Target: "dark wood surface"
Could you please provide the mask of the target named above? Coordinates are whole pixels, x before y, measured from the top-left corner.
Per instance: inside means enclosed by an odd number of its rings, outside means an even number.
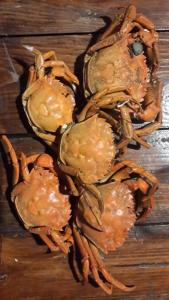
[[[156,196],[156,204],[151,216],[144,222],[138,223],[130,233],[129,237],[123,247],[105,258],[105,263],[113,275],[129,284],[133,283],[137,286],[134,292],[126,294],[114,288],[112,297],[106,296],[102,290],[90,284],[82,286],[75,275],[72,255],[65,257],[61,254],[49,254],[45,245],[26,232],[18,221],[10,202],[9,189],[11,177],[11,169],[4,151],[1,146],[0,171],[0,299],[4,300],[23,299],[33,299],[37,300],[56,299],[131,299],[145,300],[169,299],[169,150],[169,24],[169,1],[147,1],[130,1],[137,5],[138,11],[144,13],[154,21],[159,32],[161,54],[159,76],[164,85],[163,92],[163,123],[161,129],[146,139],[153,145],[150,150],[142,149],[138,151],[130,148],[126,156],[134,160],[154,173],[160,179],[160,186]],[[20,96],[25,87],[27,67],[33,62],[33,57],[22,45],[32,45],[43,51],[52,49],[56,51],[58,57],[66,62],[75,73],[81,78],[83,53],[102,27],[109,23],[107,16],[112,17],[118,11],[123,9],[127,5],[127,1],[120,0],[92,1],[58,1],[54,0],[44,1],[2,1],[0,3],[0,133],[8,134],[18,154],[23,150],[26,154],[41,152],[48,150],[38,139],[34,138],[21,109]]]

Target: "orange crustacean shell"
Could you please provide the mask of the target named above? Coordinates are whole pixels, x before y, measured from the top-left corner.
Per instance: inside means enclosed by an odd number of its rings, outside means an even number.
[[[71,213],[69,199],[67,195],[60,193],[59,188],[59,182],[57,177],[52,173],[42,168],[38,167],[37,171],[34,168],[31,172],[31,176],[29,181],[28,181],[17,195],[13,196],[17,210],[22,220],[27,227],[45,226],[59,230],[66,226],[70,217]],[[16,194],[15,189],[14,190],[14,194]]]
[[[133,98],[139,101],[145,96],[146,92],[148,76],[149,76],[148,69],[146,62],[146,58],[143,53],[137,56],[133,55],[131,56],[129,51],[128,44],[128,40],[126,36],[125,36],[111,46],[101,49],[95,52],[90,56],[86,55],[86,64],[84,72],[85,76],[86,91],[86,95],[89,95],[88,91],[93,94],[104,89],[109,86],[126,86]]]
[[[55,132],[59,126],[66,124],[72,123],[72,115],[75,103],[73,93],[70,88],[64,85],[58,80],[44,77],[45,78],[39,79],[39,87],[29,98],[27,102],[27,109],[30,118],[33,124],[39,128],[44,131]]]
[[[89,184],[97,181],[102,178],[108,173],[110,165],[112,160],[115,156],[115,148],[111,126],[107,123],[105,119],[98,117],[98,115],[93,115],[93,116],[79,123],[75,124],[71,127],[67,129],[64,133],[62,137],[60,148],[60,158],[63,163],[74,168],[76,168],[82,181]]]
[[[126,184],[117,182],[110,183],[98,186],[99,191],[100,191],[103,198],[104,204],[104,211],[102,214],[100,219],[102,223],[103,231],[96,230],[94,227],[95,219],[90,208],[83,205],[83,194],[81,197],[81,201],[79,202],[76,214],[77,215],[76,220],[78,226],[81,230],[84,235],[101,250],[106,254],[110,251],[114,251],[123,244],[128,234],[128,232],[133,226],[136,220],[136,217],[134,207],[134,200],[131,191]],[[90,196],[94,204],[96,202],[95,198],[91,194]]]

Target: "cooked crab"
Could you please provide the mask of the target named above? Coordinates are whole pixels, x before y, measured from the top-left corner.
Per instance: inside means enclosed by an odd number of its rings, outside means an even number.
[[[73,169],[72,174],[77,173],[77,175],[84,183],[89,184],[96,182],[104,177],[108,173],[111,163],[111,162],[115,155],[115,146],[113,142],[113,137],[110,126],[104,119],[100,117],[96,114],[91,117],[73,125],[69,127],[63,134],[61,139],[60,148],[60,161],[66,166],[69,173],[69,166]]]
[[[134,201],[130,190],[124,183],[109,183],[98,187],[102,195],[104,203],[104,211],[101,216],[101,226],[98,228],[97,220],[93,214],[90,208],[87,204],[88,198],[94,203],[95,207],[97,207],[96,199],[89,193],[85,191],[83,193],[78,204],[75,217],[74,216],[75,223],[73,226],[73,234],[81,255],[82,268],[84,281],[86,281],[89,275],[89,270],[90,270],[96,282],[106,293],[111,294],[113,285],[124,291],[131,291],[135,288],[132,286],[126,286],[116,279],[107,271],[105,266],[100,257],[99,250],[106,254],[111,251],[113,251],[124,243],[128,232],[135,222]],[[106,282],[104,282],[102,278],[103,276]],[[99,275],[102,274],[102,277]]]
[[[72,242],[72,237],[70,228],[68,226],[66,231],[62,230],[68,225],[71,213],[69,199],[68,195],[62,194],[59,190],[59,183],[57,175],[54,168],[54,163],[52,157],[47,154],[37,154],[26,157],[22,152],[21,157],[21,168],[19,167],[19,163],[14,149],[10,142],[6,136],[2,136],[1,139],[6,146],[10,155],[13,167],[13,183],[14,187],[12,193],[12,199],[18,214],[26,229],[33,233],[38,234],[47,245],[51,251],[55,251],[59,249],[65,253],[67,253]],[[19,182],[20,175],[22,176],[23,180]]]
[[[157,187],[158,181],[153,175],[131,161],[126,160],[124,161],[115,163],[108,178],[105,178],[106,183],[98,185],[97,187],[102,196],[104,204],[104,210],[99,220],[91,208],[91,202],[95,209],[95,210],[99,210],[98,203],[93,195],[89,191],[81,190],[81,195],[75,212],[73,228],[73,234],[81,255],[83,279],[87,280],[90,270],[96,282],[106,293],[111,294],[113,285],[125,291],[131,291],[135,287],[127,287],[109,274],[99,255],[99,250],[106,254],[111,251],[114,251],[123,244],[127,237],[129,231],[133,226],[137,218],[144,217],[149,213],[152,207],[153,198]],[[138,212],[138,203],[141,199],[141,211]],[[101,279],[103,276],[106,281],[106,283]]]
[[[72,116],[75,103],[73,93],[70,87],[64,84],[57,78],[61,78],[65,80],[68,84],[78,84],[78,80],[74,74],[70,70],[66,64],[62,61],[58,60],[54,51],[50,51],[44,54],[43,54],[38,50],[33,47],[25,46],[29,50],[33,52],[35,56],[35,66],[31,66],[29,70],[29,76],[28,80],[27,87],[22,97],[22,103],[30,124],[33,129],[38,136],[50,135],[50,132],[55,132],[61,125],[72,123]]]
[[[141,219],[147,217],[150,213],[153,207],[154,203],[154,195],[158,187],[159,182],[157,178],[150,172],[145,169],[139,165],[130,160],[123,160],[121,161],[115,161],[112,165],[112,169],[108,176],[104,178],[103,182],[122,182],[127,185],[132,192],[134,196],[135,202],[136,208],[135,206],[136,211],[137,219]]]
[[[71,190],[74,195],[77,195],[77,190],[79,185],[84,187],[88,190],[92,191],[97,197],[100,205],[100,209],[102,212],[104,203],[103,202],[100,193],[94,183],[101,179],[108,174],[111,166],[111,163],[115,156],[115,147],[113,139],[112,131],[110,126],[104,119],[99,117],[96,113],[95,115],[78,123],[74,124],[66,129],[61,138],[59,150],[60,151],[59,156],[58,163],[59,167],[63,172],[67,174],[67,178],[69,182]]]
[[[112,121],[117,123],[117,130],[124,139],[126,144],[132,139],[148,147],[148,145],[141,137],[148,134],[159,128],[161,121],[161,109],[160,105],[161,93],[161,84],[158,80],[156,74],[159,64],[158,35],[152,22],[144,16],[136,13],[136,7],[130,4],[125,13],[117,17],[112,23],[106,32],[102,35],[100,39],[96,44],[89,48],[85,57],[84,74],[84,90],[87,97],[104,90],[107,91],[102,97],[97,105],[98,108],[106,108],[111,111]],[[137,131],[132,123],[135,118],[141,121],[146,121],[151,122],[148,126],[142,127]],[[125,145],[123,140],[121,146]]]

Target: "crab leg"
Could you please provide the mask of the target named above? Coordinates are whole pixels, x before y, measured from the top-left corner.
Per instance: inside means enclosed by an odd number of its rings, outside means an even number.
[[[66,243],[63,241],[66,239],[69,241],[71,241],[70,236],[70,232],[66,233],[66,238],[63,237],[57,233],[53,231],[55,230],[51,230],[47,227],[37,227],[35,228],[29,228],[29,230],[31,233],[38,234],[41,238],[47,245],[51,251],[58,251],[58,247],[60,248],[63,253],[67,254],[69,249],[69,244],[68,242]],[[55,245],[51,239],[49,239],[47,235],[49,235],[49,233],[58,246]]]
[[[78,229],[74,226],[76,225],[73,225],[73,231],[74,237],[79,249],[80,253],[82,257],[81,259],[82,267],[83,279],[85,283],[88,279],[89,269],[89,257],[87,252],[84,246],[79,232],[78,233]]]
[[[48,237],[46,234],[40,233],[39,235],[40,237],[48,247],[49,248],[51,252],[56,251],[60,250],[59,249]]]
[[[122,150],[122,148],[124,152],[124,148],[129,144],[130,140],[131,139],[125,138],[124,138],[120,141],[119,145],[118,143],[116,147],[117,149],[118,150]]]
[[[92,202],[90,198],[90,196],[88,196],[87,192],[83,194],[83,199],[82,204],[84,207],[84,209],[87,203],[87,205],[91,210],[94,216],[97,221],[97,225],[95,224],[96,225],[92,225],[96,230],[103,231],[103,228],[102,223],[100,218],[101,216],[100,212],[97,208],[97,206],[95,206]]]
[[[117,127],[118,121],[107,113],[101,110],[100,109],[99,114],[100,116],[106,119],[106,121],[110,124],[112,125],[110,126]]]
[[[51,233],[50,233],[52,238],[57,244],[63,253],[68,254],[70,245],[67,241],[67,243],[65,243],[61,235],[55,231],[53,230],[52,229]]]
[[[135,132],[134,130],[133,138],[135,141],[141,145],[142,145],[146,148],[148,149],[151,148],[151,145],[148,143],[142,138],[138,136]]]
[[[41,138],[48,144],[50,145],[55,142],[56,136],[52,134],[39,132],[39,131],[32,127],[33,128],[36,135]]]
[[[96,51],[101,50],[99,49],[105,48],[109,46],[110,46],[115,43],[119,40],[121,39],[121,34],[122,33],[119,32],[115,33],[110,36],[109,36],[103,40],[100,41],[95,44],[91,47],[89,48],[88,53],[91,54]]]
[[[113,173],[111,177],[109,177],[109,182],[111,182],[113,178],[113,181],[117,181],[121,182],[121,181],[125,180],[125,184],[127,180],[127,183],[130,179],[129,180],[130,176],[129,171],[127,167],[120,169],[119,171],[114,174]]]
[[[40,155],[41,154],[33,154],[31,155],[27,157],[26,158],[27,165],[28,164],[35,162]]]
[[[129,5],[124,16],[124,18],[120,31],[116,33],[110,35],[111,30],[111,26],[108,30],[108,35],[106,32],[105,36],[106,36],[104,39],[104,34],[101,38],[101,40],[91,47],[89,48],[88,52],[89,54],[103,48],[110,46],[116,42],[122,37],[123,33],[127,33],[125,32],[129,31],[130,27],[131,24],[134,20],[136,16],[136,9],[134,5]],[[112,23],[112,31],[114,30],[113,25]],[[114,24],[116,25],[116,20]],[[117,23],[118,25],[118,20]]]
[[[66,78],[66,81],[68,77],[69,80],[67,81],[71,82],[76,83],[74,84],[79,84],[79,80],[77,78],[70,70],[66,64],[62,61],[56,61],[52,60],[54,61],[47,61],[44,63],[44,67],[46,68],[51,67],[53,68],[51,72],[54,76],[61,76],[65,77],[66,76],[65,80]]]
[[[24,45],[24,46],[28,51],[32,52],[35,56],[35,66],[38,76],[39,80],[40,79],[44,77],[45,70],[44,69],[44,58],[41,52],[33,47],[33,46]]]
[[[62,171],[67,174],[71,176],[78,177],[79,170],[76,169],[76,168],[69,166],[65,165],[59,161],[58,160],[58,165],[61,171]]]
[[[64,233],[63,240],[66,241],[72,241],[73,244],[72,235],[72,231],[70,227],[69,226],[66,230],[65,235]]]
[[[78,121],[80,122],[84,120],[88,111],[94,106],[97,105],[101,101],[103,96],[108,96],[109,94],[113,94],[113,93],[126,91],[126,87],[124,86],[118,86],[120,87],[115,86],[114,87],[110,87],[106,88],[101,91],[97,92],[94,96],[93,95],[82,110],[78,117]]]
[[[28,79],[27,84],[27,88],[36,80],[35,75],[36,75],[34,66],[31,66],[29,69]]]
[[[9,153],[12,163],[13,168],[13,172],[12,181],[13,185],[16,185],[18,183],[19,177],[19,165],[15,150],[14,149],[11,143],[7,137],[8,136],[2,135],[1,138],[2,142],[6,145],[7,149],[7,150]]]
[[[53,50],[51,50],[43,54],[44,61],[45,60],[46,60],[52,57],[53,57],[53,59],[57,61],[57,57],[55,51]]]
[[[154,183],[153,185],[148,192],[147,195],[146,195],[141,199],[143,207],[143,209],[141,213],[139,214],[138,218],[139,220],[144,218],[148,216],[146,215],[149,215],[154,205],[154,194],[157,189],[158,183]]]
[[[133,5],[129,5],[126,11],[124,16],[124,20],[120,30],[120,32],[124,34],[124,33],[128,32],[129,29],[132,22],[135,20],[136,16],[136,7]]]
[[[62,68],[64,67],[56,66],[52,68],[51,74],[55,77],[63,77],[66,81],[72,83],[70,84],[74,83],[78,85],[79,84],[78,79],[69,71],[71,70],[66,70]]]
[[[28,165],[31,163],[34,163],[40,155],[41,154],[35,154],[28,157],[26,157],[24,153],[21,153],[21,169],[23,177],[25,181],[29,181],[30,175],[30,173],[28,169]],[[41,161],[39,163],[40,166],[46,168],[44,167],[48,167],[49,170],[51,170],[51,172],[55,173],[53,165],[53,160],[50,159],[50,161],[48,160],[48,156],[46,153],[46,161],[41,159]]]
[[[158,42],[155,42],[153,47],[154,57],[153,55],[154,59],[153,68],[153,72],[152,76],[155,77],[156,77],[156,73],[158,69],[159,65],[159,47],[157,43]]]
[[[99,252],[95,245],[91,243],[90,242],[90,247],[93,255],[98,265],[100,271],[108,282],[111,284],[124,291],[127,292],[133,291],[135,288],[135,286],[127,286],[122,283],[113,277],[106,269],[100,257]]]
[[[117,26],[119,26],[122,20],[123,16],[123,14],[119,15],[117,15],[110,25],[104,33],[100,36],[99,41],[103,40],[109,36],[112,35]]]
[[[89,184],[91,185],[87,184],[83,184],[82,182],[82,184],[86,190],[88,190],[98,201],[99,206],[101,213],[102,213],[104,209],[104,205],[102,197],[100,192],[94,184]]]
[[[76,177],[80,184],[82,186],[87,190],[92,193],[94,197],[95,197],[100,201],[102,202],[102,198],[100,193],[96,186],[95,185],[89,184],[84,183],[80,178],[79,174],[79,170],[73,167],[62,164],[64,163],[58,162],[59,167],[61,170],[62,171],[67,174],[71,176],[72,176]]]
[[[86,115],[90,108],[94,106],[101,97],[107,94],[108,90],[107,88],[105,89],[104,90],[97,93],[92,97],[91,98],[87,103],[80,113],[77,118],[78,118],[78,122],[80,122],[84,120],[86,116]]]
[[[38,227],[40,228],[29,228],[29,231],[34,234],[38,234],[43,241],[48,247],[51,251],[51,252],[56,251],[58,251],[58,247],[49,239],[46,232],[47,232],[47,228],[42,227],[44,228]]]
[[[72,195],[76,197],[79,196],[79,193],[71,177],[72,176],[70,176],[66,174],[66,178],[70,189],[72,193]]]
[[[16,184],[13,189],[11,193],[11,198],[12,202],[15,202],[16,198],[16,196],[22,192],[24,190],[25,184],[24,182],[19,182],[21,183]]]
[[[29,181],[30,177],[30,175],[27,164],[26,157],[24,153],[21,153],[21,168],[22,174],[24,181]]]
[[[81,236],[81,238],[87,253],[88,253],[89,257],[90,264],[90,268],[96,282],[107,294],[111,295],[112,293],[112,284],[109,285],[104,283],[101,279],[98,272],[98,266],[97,261],[96,261],[90,248],[88,242],[84,236]]]
[[[130,140],[133,139],[140,144],[147,148],[150,148],[150,145],[145,141],[137,135],[137,134],[133,128],[132,123],[130,116],[130,115],[126,106],[124,105],[119,107],[120,110],[122,118],[122,122],[123,126],[125,139],[118,145],[118,149],[120,149],[127,145]]]
[[[137,214],[137,219],[142,219],[148,216],[154,206],[154,199],[153,195],[156,189],[156,187],[154,190],[154,187],[149,190],[149,186],[147,182],[141,178],[137,178],[139,179],[129,179],[124,181],[132,192],[139,190],[141,191],[143,195],[146,195],[148,191],[148,196],[143,196],[141,200],[142,206],[142,211]]]
[[[121,169],[121,168],[125,166],[131,169],[133,174],[134,173],[138,174],[141,176],[145,178],[145,179],[139,180],[138,178],[137,185],[138,189],[140,189],[143,194],[148,194],[141,198],[141,200],[143,205],[143,209],[139,217],[139,219],[140,219],[148,215],[150,212],[153,206],[154,199],[153,196],[155,192],[157,189],[158,183],[158,179],[153,175],[147,171],[143,168],[133,162],[128,160],[124,160],[124,161],[117,163],[114,167],[114,169],[111,174],[111,176],[113,176],[113,172],[114,170],[114,173]],[[149,190],[148,190],[146,181],[145,180],[149,180],[148,181],[150,186]]]
[[[147,179],[150,183],[152,185],[156,188],[158,184],[158,180],[154,175],[147,171],[142,167],[136,164],[132,161],[128,160],[124,160],[119,162],[118,162],[112,166],[112,170],[108,178],[107,176],[107,180],[109,179],[120,170],[124,168],[128,168],[131,169],[132,173],[135,173],[140,175]]]
[[[86,184],[81,181],[78,180],[78,171],[74,168],[69,166],[65,166],[64,164],[59,163],[59,166],[61,170],[65,173],[70,175],[71,176],[75,176],[79,182],[79,183],[81,186],[82,187],[89,192],[97,199],[99,206],[100,210],[100,212],[98,212],[98,210],[94,207],[92,201],[91,203],[90,197],[87,197],[86,195],[86,200],[87,204],[90,208],[92,212],[96,218],[99,225],[102,226],[100,219],[100,213],[101,212],[101,213],[103,212],[104,208],[103,202],[101,194],[95,185],[90,184]],[[71,189],[74,194],[74,196],[78,196],[79,194],[78,190],[77,190],[75,185],[72,179],[68,175],[69,181],[70,186],[71,184]],[[84,192],[82,191],[81,191],[82,193]],[[100,228],[99,226],[99,230],[100,230]]]
[[[25,91],[22,96],[22,100],[25,101],[37,90],[40,88],[41,84],[41,83],[40,81],[36,81],[34,82],[30,85],[28,87]]]
[[[98,42],[91,47],[89,48],[88,53],[88,54],[92,54],[94,52],[99,50],[110,46],[114,44],[120,40],[122,37],[123,33],[120,29],[120,31],[115,33],[111,35],[110,35],[104,39],[99,40]],[[123,29],[127,32],[124,33],[130,32],[128,31],[131,31],[134,26],[134,24],[129,23],[127,28]]]
[[[145,126],[135,130],[135,133],[139,136],[147,135],[152,133],[158,129],[159,129],[159,128],[161,125],[162,117],[162,113],[160,112],[157,116],[156,120],[152,123],[145,125]]]
[[[150,20],[145,16],[141,14],[137,14],[137,17],[136,15],[135,21],[141,25],[142,26],[149,30],[155,30],[155,27],[152,21]]]
[[[133,130],[134,132],[133,128],[132,123],[129,112],[128,113],[128,108],[124,105],[119,107],[122,119],[122,121],[124,132],[124,136],[129,139],[131,139],[133,136]]]
[[[149,181],[152,186],[152,184],[156,186],[157,186],[158,182],[158,180],[154,175],[147,171],[142,167],[136,164],[132,161],[128,160],[122,160],[124,161],[120,162],[121,165],[129,167],[132,171],[134,173],[136,173],[144,177]]]
[[[150,144],[146,142],[143,138],[139,137],[135,132],[134,130],[133,135],[133,139],[138,143],[141,145],[142,145],[146,148],[148,149],[152,146]],[[117,149],[120,150],[127,146],[131,140],[132,139],[127,138],[123,138],[123,140],[117,145]]]
[[[159,48],[157,42],[154,43],[152,48],[147,47],[147,56],[149,61],[152,66],[152,80],[157,79],[157,77],[156,73],[158,69],[159,65]]]
[[[160,107],[161,101],[162,83],[157,80],[155,83],[150,83],[152,84],[148,87],[144,102],[145,108],[143,112],[138,113],[138,117],[142,120],[146,121],[150,121],[154,119],[157,115],[162,107]]]
[[[121,92],[122,93],[118,92],[120,93],[115,93],[109,96],[110,97],[105,97],[105,99],[100,99],[100,100],[97,104],[97,105],[100,109],[102,106],[103,108],[108,105],[111,104],[119,102],[122,102],[131,100],[131,96],[127,95],[125,95],[125,94]]]
[[[150,214],[154,206],[154,198],[153,196],[149,196],[149,198],[145,200],[144,197],[141,199],[142,207],[143,205],[142,211],[136,214],[137,216],[137,220],[145,220],[145,218],[147,218]]]

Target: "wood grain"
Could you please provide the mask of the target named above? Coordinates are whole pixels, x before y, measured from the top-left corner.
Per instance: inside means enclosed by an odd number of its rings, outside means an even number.
[[[25,133],[30,130],[23,112],[21,102],[21,95],[25,88],[26,84],[28,66],[33,63],[34,59],[33,55],[24,48],[23,45],[29,45],[34,46],[43,52],[45,52],[51,49],[55,50],[59,59],[65,61],[76,74],[82,82],[83,54],[91,40],[92,36],[88,35],[80,36],[76,35],[66,36],[62,35],[54,38],[52,36],[48,37],[33,37],[11,38],[7,38],[0,43],[0,76],[1,80],[0,85],[1,90],[0,97],[0,133]],[[164,86],[163,95],[163,122],[162,127],[166,128],[169,127],[169,72],[168,68],[169,54],[168,50],[169,48],[169,38],[168,33],[160,33],[160,39],[161,57],[160,64],[159,77],[163,82]],[[76,97],[79,101],[84,102],[82,91],[78,91]]]
[[[3,300],[22,299],[104,299],[124,299],[127,295],[127,299],[154,299],[160,295],[165,295],[169,294],[168,277],[169,268],[168,263],[168,251],[169,243],[167,239],[164,241],[157,237],[154,241],[152,233],[150,231],[147,239],[130,238],[126,243],[125,246],[118,250],[118,252],[106,258],[105,262],[107,267],[112,273],[116,277],[129,284],[136,284],[136,289],[133,293],[126,294],[114,288],[112,296],[108,297],[104,292],[88,283],[85,287],[75,280],[69,264],[72,259],[64,258],[62,254],[49,254],[45,253],[47,249],[43,246],[37,245],[34,239],[28,237],[23,239],[18,237],[12,238],[2,237],[1,242],[1,261],[0,292]],[[168,235],[168,229],[166,226],[165,231]],[[154,243],[154,247],[152,250],[152,243]]]
[[[47,252],[47,247],[36,237],[28,233],[19,221],[10,199],[11,175],[12,169],[9,161],[1,144],[0,145],[0,263],[0,299],[5,300],[30,300],[51,300],[56,299],[63,300],[93,300],[97,299],[101,300],[112,299],[121,300],[125,299],[132,300],[169,300],[169,257],[168,253],[169,245],[169,140],[169,42],[169,0],[161,1],[131,0],[137,7],[138,11],[144,14],[154,21],[160,36],[160,69],[158,74],[164,85],[163,94],[163,123],[161,129],[146,139],[153,145],[150,150],[143,149],[139,150],[129,149],[123,158],[131,159],[155,174],[160,181],[159,189],[156,194],[155,206],[150,217],[144,222],[138,222],[131,231],[125,245],[105,258],[104,262],[114,276],[126,283],[136,285],[136,291],[127,294],[115,289],[112,296],[105,295],[103,291],[90,283],[83,286],[78,282],[75,273],[77,266],[72,260],[72,251],[68,258],[59,253],[53,254]],[[0,133],[8,134],[18,154],[22,151],[27,154],[47,152],[52,153],[38,139],[34,138],[23,112],[21,104],[21,95],[26,85],[28,66],[33,63],[34,57],[22,46],[27,45],[35,46],[43,52],[54,49],[59,59],[64,60],[82,81],[83,54],[90,43],[95,41],[96,37],[109,23],[109,17],[113,17],[118,12],[122,12],[129,2],[122,0],[93,0],[89,1],[69,0],[28,1],[18,0],[1,0],[0,5]],[[77,101],[84,102],[83,93],[79,89],[76,96]]]
[[[106,21],[108,22],[108,17],[114,17],[114,15],[124,10],[124,8],[130,3],[123,0],[107,0],[103,1],[99,0],[86,1],[71,0],[73,1],[66,0],[58,1],[60,0],[36,1],[31,0],[29,1],[10,0],[6,1],[2,0],[0,3],[0,35],[18,35],[45,34],[68,33],[72,33],[93,32],[104,26]],[[139,13],[142,13],[153,20],[156,25],[156,28],[160,30],[165,30],[169,29],[168,21],[169,15],[168,11],[169,7],[169,4],[167,0],[163,0],[162,5],[160,0],[152,1],[140,0],[142,1],[134,0],[129,2],[136,5]]]

